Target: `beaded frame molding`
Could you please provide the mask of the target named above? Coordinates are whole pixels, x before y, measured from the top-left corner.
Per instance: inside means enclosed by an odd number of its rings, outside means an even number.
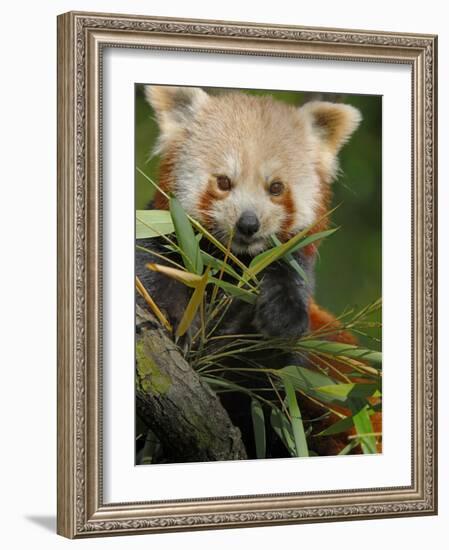
[[[246,23],[71,12],[58,16],[58,509],[57,532],[72,539],[92,536],[271,525],[296,523],[437,514],[436,382],[437,311],[436,154],[437,37],[432,35],[296,27]],[[108,504],[103,503],[102,476],[102,340],[101,301],[102,279],[101,237],[102,218],[101,99],[102,52],[104,47],[156,49],[228,54],[408,64],[411,68],[412,180],[412,354],[412,419],[412,484],[404,487],[365,489],[168,501],[149,502]]]

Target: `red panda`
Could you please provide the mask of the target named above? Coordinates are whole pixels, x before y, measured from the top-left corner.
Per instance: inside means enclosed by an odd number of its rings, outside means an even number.
[[[337,174],[339,151],[361,122],[361,112],[349,105],[318,101],[309,102],[299,108],[277,101],[270,96],[252,96],[239,91],[212,95],[199,88],[156,86],[145,86],[145,96],[154,110],[160,130],[155,152],[161,155],[158,185],[164,193],[157,192],[153,200],[153,208],[168,209],[166,193],[172,193],[178,198],[187,213],[199,221],[224,244],[233,231],[232,252],[240,257],[251,258],[270,246],[270,235],[276,235],[282,242],[321,219],[314,231],[324,230],[330,221],[324,215],[329,211],[332,196],[331,185]],[[278,262],[265,271],[255,308],[239,312],[234,318],[241,317],[256,330],[269,337],[299,337],[307,331],[338,324],[332,315],[318,306],[313,299],[313,275],[316,245],[312,243],[296,257],[308,275],[308,284],[282,262]],[[140,271],[136,266],[145,286],[149,286],[158,304],[168,312],[173,323],[179,320],[186,297],[173,299],[174,285],[156,285],[148,272]],[[347,433],[317,442],[318,454],[336,455],[347,443]],[[329,338],[342,342],[355,343],[354,337],[347,332],[335,330]],[[319,416],[316,406],[309,403],[309,416]],[[380,414],[375,425],[379,430]],[[327,426],[333,418],[323,422]]]

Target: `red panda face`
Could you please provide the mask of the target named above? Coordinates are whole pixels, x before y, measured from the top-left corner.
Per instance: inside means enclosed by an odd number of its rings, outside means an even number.
[[[299,109],[274,100],[269,96],[257,97],[238,92],[211,97],[199,88],[146,87],[147,97],[155,110],[161,132],[157,149],[167,161],[162,163],[161,184],[176,195],[187,212],[197,219],[225,243],[232,239],[233,252],[255,255],[270,245],[271,234],[284,239],[311,225],[321,213],[323,200],[327,193],[324,187],[329,185],[337,170],[337,151],[360,121],[360,113],[351,106],[320,102],[310,103]]]

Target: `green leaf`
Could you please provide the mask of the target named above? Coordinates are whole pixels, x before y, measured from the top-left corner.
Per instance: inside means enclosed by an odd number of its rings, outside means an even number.
[[[312,243],[323,239],[328,237],[340,229],[338,227],[327,230],[315,233],[307,237],[302,241],[292,248],[290,252],[292,253]]]
[[[356,447],[359,443],[357,440],[352,440],[337,454],[340,455],[345,455],[349,454],[350,451]]]
[[[237,280],[242,280],[242,278],[228,263],[205,252],[201,250],[200,252],[204,264],[209,266],[219,271],[221,269],[225,272],[230,275]]]
[[[382,353],[380,352],[348,344],[323,340],[309,340],[307,339],[298,341],[297,346],[302,349],[311,350],[317,353],[321,353],[334,356],[339,356],[357,359],[380,365],[382,361]]]
[[[256,450],[256,454],[257,458],[261,459],[266,457],[266,435],[264,414],[263,409],[259,401],[255,399],[251,399],[251,414],[253,426],[255,440]]]
[[[294,257],[291,253],[288,253],[281,259],[286,263],[308,284],[308,279],[306,273],[299,263]],[[278,240],[276,236],[271,236],[272,240],[277,246],[283,244]]]
[[[196,238],[191,224],[180,202],[174,197],[170,197],[170,211],[176,233],[178,244],[183,253],[183,261],[186,268],[190,271],[199,275],[203,274],[203,263],[198,242]]]
[[[376,391],[378,387],[377,384],[361,383],[340,383],[324,386],[320,386],[315,388],[316,391],[328,394],[335,397],[347,398],[350,397],[360,397],[365,398],[373,395]]]
[[[322,238],[324,233],[330,234],[336,231],[337,229],[332,229],[325,232],[316,233],[307,237],[307,235],[319,221],[330,214],[334,209],[318,220],[311,226],[301,231],[286,242],[267,251],[265,251],[258,255],[253,259],[245,276],[256,276],[261,271],[290,252],[301,247],[303,240],[309,244],[314,241],[309,240],[316,235],[315,240]]]
[[[289,376],[284,375],[282,378],[286,394],[287,402],[291,418],[291,423],[295,445],[296,452],[296,456],[301,457],[309,456],[308,448],[303,424],[301,414],[297,400],[294,386],[291,381]]]
[[[284,413],[280,411],[277,407],[273,407],[270,419],[271,425],[274,430],[292,456],[296,456],[296,452],[292,429],[291,425]]]
[[[209,277],[209,281],[225,291],[232,296],[236,298],[246,302],[250,304],[255,304],[257,296],[249,291],[231,284],[222,280],[213,277]]]
[[[281,377],[286,375],[289,377],[295,388],[311,396],[328,403],[345,402],[346,398],[341,397],[318,391],[316,388],[323,386],[329,386],[333,384],[337,384],[333,379],[319,372],[314,371],[310,369],[299,366],[288,366],[277,371]]]
[[[246,276],[255,276],[267,267],[284,256],[307,234],[308,229],[302,231],[293,237],[287,242],[263,252],[256,256],[251,262],[248,270]]]
[[[290,265],[291,268],[307,283],[308,283],[308,278],[306,273],[299,263],[294,257],[289,254],[283,259],[284,261]]]
[[[352,415],[347,417],[339,420],[324,430],[317,434],[319,436],[323,436],[332,435],[348,431],[353,427],[353,419]]]
[[[339,420],[321,432],[316,435],[323,436],[332,435],[348,431],[354,426],[353,416],[349,416]],[[372,408],[368,409],[368,415],[373,414],[377,408],[377,406],[373,406]],[[381,410],[381,403],[380,406],[379,410]]]
[[[273,250],[279,247],[275,247],[264,251],[255,256],[251,261],[248,267],[249,271],[256,267],[258,263],[262,262],[265,258],[267,258],[271,255]]]
[[[305,391],[310,389],[314,389],[319,386],[331,385],[336,383],[333,379],[320,372],[307,368],[294,365],[282,367],[279,372],[290,377],[296,386]]]
[[[361,409],[355,414],[353,416],[353,420],[356,431],[360,436],[359,440],[364,454],[376,454],[376,439],[374,435],[368,435],[373,433],[373,429],[369,413],[369,406],[367,405]]]
[[[152,238],[157,236],[166,235],[174,232],[174,226],[169,212],[165,210],[136,210],[136,239]]]
[[[298,261],[294,258],[293,253],[302,248],[312,243],[325,238],[336,232],[340,228],[335,228],[315,233],[306,237],[290,249],[289,252],[282,252],[282,247],[284,246],[274,234],[271,239],[279,250],[280,253],[282,253],[281,258],[284,262],[291,266],[301,277],[306,282],[308,281],[307,276],[304,270],[300,265]],[[250,267],[257,258],[261,259],[262,253],[251,262]],[[257,260],[254,265],[258,263]]]

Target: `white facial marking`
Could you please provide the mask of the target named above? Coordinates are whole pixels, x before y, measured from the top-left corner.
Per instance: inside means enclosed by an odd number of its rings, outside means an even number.
[[[294,233],[309,226],[315,221],[317,209],[320,203],[321,185],[318,169],[330,181],[335,175],[338,164],[336,156],[323,142],[323,137],[315,131],[307,109],[298,109],[268,97],[255,97],[239,92],[209,97],[203,91],[186,90],[173,94],[173,90],[166,91],[174,101],[179,97],[183,99],[175,117],[160,111],[158,117],[161,128],[161,141],[168,150],[172,139],[175,146],[174,191],[188,213],[204,223],[225,243],[228,239],[242,213],[247,210],[254,212],[260,224],[258,231],[246,242],[236,241],[233,247],[236,252],[255,254],[270,245],[269,236],[285,232]],[[282,194],[274,197],[269,192],[269,186],[274,180],[283,182],[289,201],[283,201]],[[216,175],[228,176],[233,186],[228,192],[214,188]],[[178,133],[171,123],[182,125],[184,133]],[[167,98],[156,96],[162,110]],[[189,108],[184,104],[191,101]]]
[[[237,152],[233,151],[224,153],[223,163],[224,171],[219,173],[227,176],[233,181],[237,180],[241,171],[241,164],[239,156]]]

